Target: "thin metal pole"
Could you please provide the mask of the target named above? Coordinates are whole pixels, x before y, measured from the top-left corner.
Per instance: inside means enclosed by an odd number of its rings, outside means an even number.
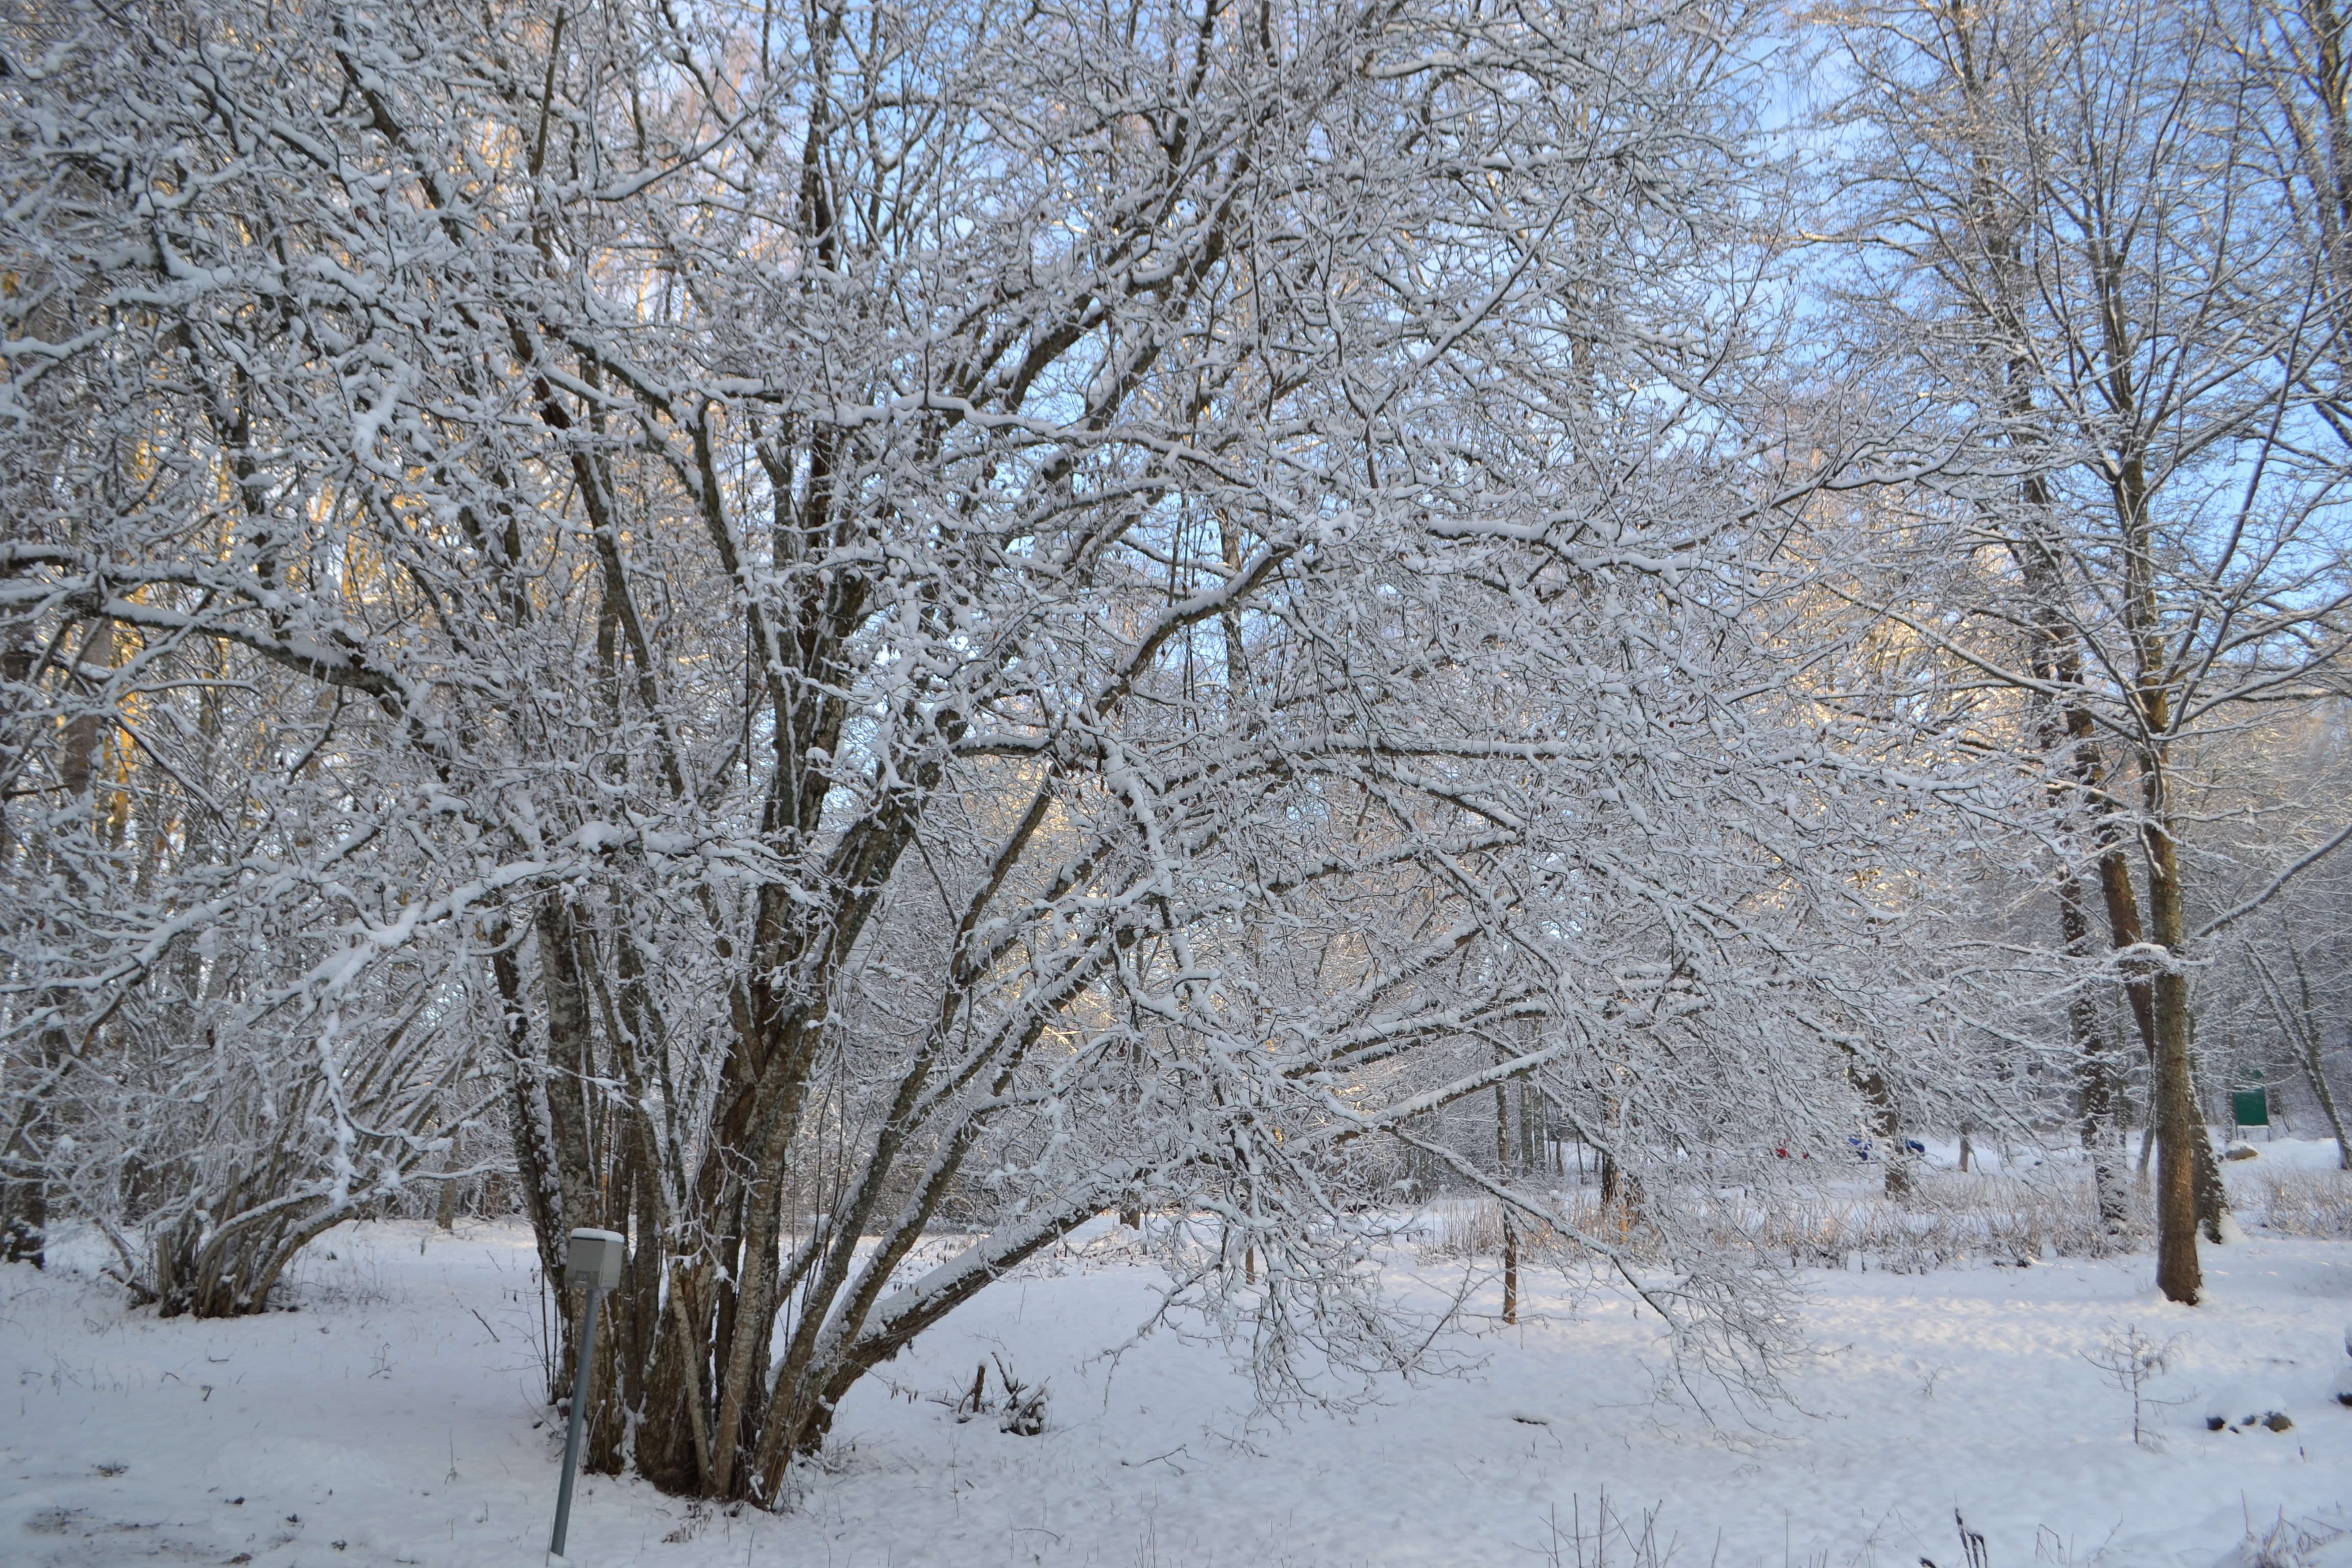
[[[570,1410],[565,1452],[550,1552],[555,1556],[564,1556],[569,1517],[572,1500],[577,1460],[589,1388],[601,1290],[591,1287],[587,1291],[583,1329],[573,1392]]]

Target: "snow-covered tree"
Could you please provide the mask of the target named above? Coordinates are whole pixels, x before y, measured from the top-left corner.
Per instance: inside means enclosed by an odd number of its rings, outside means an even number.
[[[20,12],[5,43],[8,575],[7,1079],[12,1192],[73,1195],[158,1295],[194,1266],[236,1275],[195,1310],[257,1306],[269,1263],[224,1260],[230,1226],[281,1245],[446,1165],[468,1119],[501,1115],[548,1270],[578,1225],[629,1236],[588,1459],[686,1492],[773,1500],[855,1382],[1007,1270],[1101,1213],[1171,1207],[1242,1270],[1183,1268],[1210,1310],[1250,1313],[1271,1383],[1412,1363],[1349,1212],[1379,1142],[1406,1145],[1615,1265],[1673,1327],[1688,1367],[1767,1380],[1787,1321],[1767,1275],[1680,1195],[1788,1182],[1791,1141],[1826,1152],[1936,1073],[1933,992],[1906,979],[1927,929],[1927,810],[1967,780],[1822,702],[1782,602],[1780,507],[1819,472],[1755,428],[1770,385],[1747,17],[1732,5],[1012,6],[320,5],[278,3]],[[1532,1081],[1620,1175],[1600,1228],[1425,1132],[1432,1115]],[[68,1140],[134,1153],[170,1192],[107,1191]]]
[[[2333,434],[2345,305],[2310,207],[2316,149],[2298,142],[2277,73],[2250,53],[2261,19],[2201,5],[1937,4],[1844,12],[1832,21],[1849,90],[1836,109],[1853,273],[1845,320],[1875,363],[1884,405],[1912,391],[1933,416],[1911,425],[1907,467],[1877,470],[1915,498],[1880,547],[1894,567],[1887,610],[1992,691],[2023,702],[1979,737],[2042,772],[2063,946],[2077,962],[2112,962],[2154,1066],[2162,1283],[2175,1300],[2198,1297],[2197,1211],[2217,1223],[2221,1189],[2192,1097],[2190,970],[2200,955],[2177,763],[2193,740],[2328,694],[2351,601],[2344,447]],[[2076,992],[2070,1030],[2084,1079],[2083,1122],[2111,1216],[2123,1212],[2102,1031],[2090,994]]]

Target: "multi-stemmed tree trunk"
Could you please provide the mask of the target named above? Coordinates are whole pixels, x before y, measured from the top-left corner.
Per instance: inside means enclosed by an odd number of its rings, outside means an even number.
[[[625,1235],[586,1458],[683,1492],[774,1502],[862,1377],[1013,1267],[1098,1215],[1167,1205],[1214,1215],[1264,1273],[1249,1298],[1278,1388],[1284,1355],[1373,1373],[1417,1353],[1380,1304],[1344,1213],[1354,1144],[1393,1137],[1607,1259],[1701,1352],[1767,1379],[1781,1322],[1672,1194],[1686,1159],[1738,1182],[1776,1138],[1840,1148],[1856,1113],[1822,1040],[1891,1030],[1881,982],[1912,960],[1882,867],[1918,864],[1914,776],[1829,736],[1755,606],[1760,516],[1809,484],[1733,437],[1752,338],[1717,279],[1754,226],[1738,51],[1692,33],[1686,8],[1507,15],[1447,0],[1336,12],[1141,4],[1081,15],[960,2],[917,8],[312,6],[279,0],[148,30],[94,20],[39,73],[0,77],[29,134],[0,217],[11,253],[71,258],[86,302],[10,372],[86,378],[100,436],[171,455],[136,489],[92,489],[7,590],[44,626],[92,616],[147,643],[140,739],[164,765],[197,740],[151,718],[206,657],[256,692],[242,835],[176,851],[158,895],[87,938],[76,1017],[147,1016],[183,954],[235,928],[242,986],[202,1005],[324,1099],[317,1213],[436,1171],[465,1050],[392,1072],[440,1027],[482,1042],[544,1270],[583,1225]],[[1433,1114],[1549,1070],[1609,1086],[1613,1234],[1583,1234],[1517,1173],[1414,1138]],[[49,199],[78,171],[97,199]]]

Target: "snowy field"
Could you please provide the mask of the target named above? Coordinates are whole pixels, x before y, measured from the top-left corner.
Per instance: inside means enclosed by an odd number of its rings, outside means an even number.
[[[1118,1352],[1152,1311],[1154,1274],[1102,1231],[1024,1271],[856,1389],[790,1516],[707,1510],[609,1477],[584,1480],[571,1531],[573,1564],[1093,1565],[1141,1568],[1411,1564],[1688,1563],[1967,1568],[1954,1511],[1982,1537],[1989,1568],[2050,1563],[2211,1567],[2284,1521],[2304,1563],[2350,1563],[2352,1515],[2352,1410],[2334,1402],[2352,1306],[2352,1242],[2251,1237],[2205,1253],[2210,1303],[2193,1310],[2162,1302],[2147,1257],[1891,1273],[1853,1265],[1809,1274],[1805,1327],[1819,1353],[1793,1385],[1801,1405],[1748,1424],[1654,1403],[1654,1325],[1622,1299],[1538,1270],[1516,1328],[1496,1324],[1493,1280],[1444,1259],[1401,1267],[1401,1289],[1474,1289],[1469,1365],[1346,1414],[1253,1412],[1250,1381],[1223,1348],[1160,1332]],[[236,1321],[158,1321],[72,1266],[0,1268],[0,1361],[14,1379],[16,1409],[0,1414],[0,1563],[512,1564],[541,1560],[551,1515],[562,1435],[534,1401],[542,1325],[527,1233],[514,1226],[346,1226],[310,1249],[290,1295],[300,1310]],[[1049,1429],[1026,1438],[950,1410],[983,1360],[1050,1385]],[[2135,1447],[2132,1400],[2085,1360],[2129,1327],[2177,1346],[2147,1392],[2154,1442]],[[2208,1402],[2231,1385],[2271,1394],[2294,1421],[2285,1432],[2205,1429]],[[2311,1163],[2323,1150],[2278,1145],[2267,1164]]]

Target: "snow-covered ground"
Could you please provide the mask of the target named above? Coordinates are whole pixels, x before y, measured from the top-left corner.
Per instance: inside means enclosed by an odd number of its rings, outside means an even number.
[[[1820,1352],[1793,1385],[1801,1406],[1750,1426],[1654,1403],[1654,1319],[1554,1276],[1532,1278],[1519,1326],[1488,1325],[1463,1374],[1403,1387],[1351,1414],[1252,1415],[1251,1384],[1221,1348],[1159,1333],[1111,1358],[1153,1309],[1152,1273],[1103,1240],[1011,1279],[856,1391],[792,1515],[704,1510],[632,1482],[585,1479],[571,1529],[572,1564],[1104,1564],[1132,1568],[1590,1563],[1605,1497],[1612,1561],[1632,1563],[1648,1515],[1655,1556],[1684,1563],[1966,1568],[1956,1509],[1997,1568],[2043,1563],[2210,1567],[2283,1516],[2312,1539],[2352,1524],[2352,1410],[2334,1401],[2352,1307],[2352,1242],[2251,1238],[2205,1253],[2210,1301],[2192,1310],[2159,1300],[2148,1258],[1811,1274],[1806,1326]],[[0,1363],[14,1378],[16,1410],[0,1412],[0,1563],[509,1564],[540,1560],[551,1516],[562,1435],[535,1403],[541,1315],[528,1237],[519,1227],[346,1226],[315,1247],[298,1270],[298,1310],[231,1322],[158,1321],[89,1274],[0,1268]],[[1051,1385],[1049,1429],[1027,1438],[950,1411],[982,1360]],[[2173,1353],[2147,1391],[2155,1448],[2134,1446],[2132,1400],[2084,1359],[2134,1327]],[[2284,1400],[2289,1430],[2207,1431],[2209,1400],[2232,1384]],[[2317,1163],[2321,1149],[2269,1149],[2276,1164]],[[1418,1270],[1433,1290],[1462,1279],[1445,1263]],[[2352,1535],[2307,1556],[2352,1563]]]

